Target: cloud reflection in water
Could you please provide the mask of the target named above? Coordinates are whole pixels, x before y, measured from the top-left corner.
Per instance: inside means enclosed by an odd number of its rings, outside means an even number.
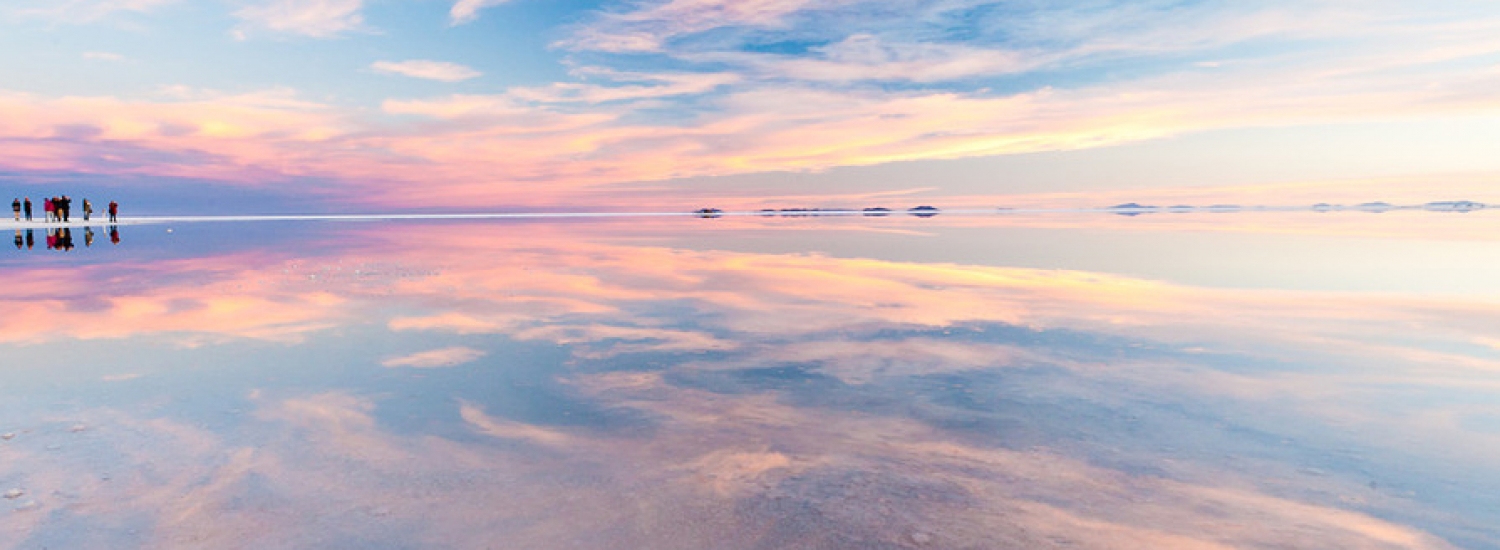
[[[0,530],[15,547],[288,547],[345,543],[361,546],[749,548],[828,547],[1432,547],[1494,545],[1500,435],[1492,426],[1500,354],[1490,342],[1500,318],[1496,297],[1200,287],[1103,272],[667,245],[696,221],[673,220],[658,226],[457,224],[320,226],[317,237],[233,252],[90,265],[6,268],[9,284],[0,294],[7,376],[2,430],[18,434],[0,445],[0,481],[26,489],[35,509],[12,512]]]

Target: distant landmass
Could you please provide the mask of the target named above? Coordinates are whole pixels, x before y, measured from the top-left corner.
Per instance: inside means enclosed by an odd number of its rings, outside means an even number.
[[[937,208],[929,205],[922,205],[909,209],[908,212],[913,215],[920,217],[929,217],[936,216],[941,210]]]
[[[996,207],[996,212],[1027,211],[1043,212],[1070,211],[1104,211],[1124,216],[1135,216],[1157,212],[1188,213],[1200,212],[1227,213],[1250,211],[1284,211],[1309,210],[1322,213],[1340,211],[1355,211],[1373,213],[1381,213],[1399,210],[1464,213],[1487,209],[1490,205],[1472,200],[1454,200],[1450,201],[1434,201],[1416,205],[1398,205],[1383,201],[1366,202],[1352,205],[1317,203],[1307,207],[1283,206],[1248,206],[1236,204],[1215,204],[1204,206],[1177,204],[1166,207],[1130,202],[1094,209],[1061,208],[1057,209],[1038,208],[1020,209],[1009,207]],[[816,208],[801,208],[761,209],[752,213],[767,216],[798,217],[854,215],[881,217],[897,213],[893,209],[884,207],[846,208]],[[920,217],[934,217],[943,211],[939,208],[928,204],[906,209],[907,214]],[[691,212],[700,217],[712,218],[724,215],[724,211],[718,208],[706,207]]]
[[[1436,202],[1430,202],[1423,205],[1423,210],[1445,212],[1456,212],[1463,213],[1487,208],[1487,204],[1471,201],[1440,201]]]

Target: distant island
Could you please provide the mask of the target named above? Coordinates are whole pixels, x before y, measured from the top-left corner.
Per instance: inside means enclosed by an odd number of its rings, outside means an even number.
[[[1159,210],[1158,206],[1143,205],[1133,202],[1115,205],[1107,208],[1107,209],[1119,215],[1128,216],[1134,216]]]
[[[1466,213],[1490,208],[1487,204],[1468,200],[1435,201],[1417,205],[1397,205],[1383,201],[1366,202],[1348,206],[1323,202],[1304,207],[1290,206],[1247,206],[1236,204],[1213,204],[1206,206],[1179,204],[1166,207],[1130,202],[1100,208],[1018,209],[1042,212],[1075,211],[1079,212],[1102,211],[1124,216],[1134,216],[1159,212],[1182,213],[1206,212],[1211,213],[1231,213],[1249,211],[1259,212],[1309,210],[1321,213],[1340,211],[1353,211],[1373,213],[1381,213],[1398,210],[1416,210],[1434,212]],[[858,216],[881,217],[893,215],[897,211],[887,207],[845,208],[799,208],[765,208],[752,212],[762,216],[801,217],[828,216]],[[929,205],[921,205],[906,209],[908,215],[927,218],[935,216],[942,212],[940,208]],[[719,208],[705,207],[693,211],[692,214],[706,218],[715,218],[723,216],[725,212]],[[995,212],[1007,212],[1019,210],[1012,207],[996,207]]]
[[[908,212],[913,215],[920,217],[929,217],[936,216],[940,211],[938,208],[927,205],[922,205],[909,209]]]
[[[1439,201],[1437,202],[1430,202],[1423,205],[1423,210],[1443,212],[1453,212],[1464,213],[1488,208],[1486,204],[1472,201]]]

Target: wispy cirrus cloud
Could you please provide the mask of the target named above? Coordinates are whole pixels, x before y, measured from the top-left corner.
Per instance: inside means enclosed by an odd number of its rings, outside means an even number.
[[[450,20],[452,25],[459,25],[476,20],[479,16],[479,11],[485,8],[496,6],[511,2],[512,0],[457,0],[450,10]]]
[[[1010,50],[973,47],[959,44],[909,43],[889,43],[872,34],[857,33],[837,42],[811,48],[803,55],[769,55],[740,51],[700,53],[682,53],[681,58],[696,62],[729,64],[758,77],[781,78],[815,82],[904,81],[924,83],[949,81],[977,77],[1013,74],[1037,68],[1047,62],[1042,57]]]
[[[88,23],[97,21],[118,13],[144,13],[166,5],[179,2],[181,0],[87,0],[43,1],[23,0],[0,9],[22,17],[39,18],[65,23]]]
[[[712,0],[669,0],[661,2],[647,2],[634,5],[635,9],[601,14],[592,24],[582,27],[570,38],[560,41],[558,45],[575,49],[617,52],[662,51],[675,38],[720,28],[743,27],[771,28],[784,26],[786,18],[801,12],[824,11],[862,3],[862,0],[748,0],[734,1]]]
[[[465,347],[450,347],[411,354],[405,356],[392,358],[382,361],[381,365],[390,368],[402,367],[417,368],[441,368],[452,367],[472,362],[486,355],[483,351]]]
[[[524,87],[512,88],[508,95],[519,100],[542,103],[586,103],[591,104],[705,94],[740,81],[742,77],[731,73],[630,73],[605,70],[591,67],[573,71],[579,75],[604,77],[611,85],[577,82],[561,82],[539,87]]]
[[[401,62],[385,61],[379,61],[372,64],[370,68],[380,73],[406,76],[415,78],[448,82],[457,82],[472,79],[483,75],[482,73],[469,67],[455,63],[429,60],[410,60]]]
[[[232,181],[308,177],[340,181],[350,198],[405,205],[560,204],[651,181],[776,171],[818,171],[834,167],[1094,148],[1210,130],[1495,114],[1500,73],[1482,64],[1500,53],[1500,14],[1452,7],[1423,13],[1395,1],[1355,12],[1340,2],[1251,6],[1105,4],[1066,8],[999,5],[993,2],[901,0],[897,8],[877,9],[843,0],[748,1],[674,0],[631,4],[582,22],[563,43],[575,56],[571,78],[475,94],[391,97],[382,102],[379,121],[362,108],[255,103],[253,116],[227,97],[174,97],[154,100],[0,95],[5,167],[98,170],[125,165],[131,170]],[[373,71],[451,82],[474,78],[480,71],[450,62],[377,61]],[[639,36],[651,39],[654,64],[600,44]],[[312,11],[357,20],[361,1],[319,0]],[[293,4],[280,0],[257,7],[291,12]]]
[[[237,37],[244,37],[245,29],[261,29],[277,33],[294,34],[317,38],[331,38],[350,31],[363,29],[363,0],[271,0],[247,6],[233,13],[244,22],[241,28],[235,31]]]

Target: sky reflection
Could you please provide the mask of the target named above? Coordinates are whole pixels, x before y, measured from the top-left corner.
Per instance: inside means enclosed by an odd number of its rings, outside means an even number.
[[[1459,246],[1448,236],[1485,218],[1426,217],[1412,239],[1306,232],[1295,251],[1277,232],[1242,231],[1226,241],[1223,258],[1253,252],[1261,271],[1231,275],[1171,261],[1192,231],[1106,217],[1051,221],[948,219],[828,220],[692,219],[558,223],[322,223],[136,228],[116,254],[4,258],[0,342],[6,381],[0,388],[0,489],[21,488],[0,525],[2,547],[455,547],[848,548],[1103,546],[1481,547],[1500,545],[1500,408],[1500,293],[1473,281],[1449,289],[1407,266],[1416,250],[1432,265],[1494,271],[1495,232],[1476,231]],[[1278,272],[1352,243],[1366,245],[1351,289],[1284,283]],[[1054,247],[972,245],[981,230],[993,241],[1054,243]],[[1142,274],[1142,258],[1164,267]]]

